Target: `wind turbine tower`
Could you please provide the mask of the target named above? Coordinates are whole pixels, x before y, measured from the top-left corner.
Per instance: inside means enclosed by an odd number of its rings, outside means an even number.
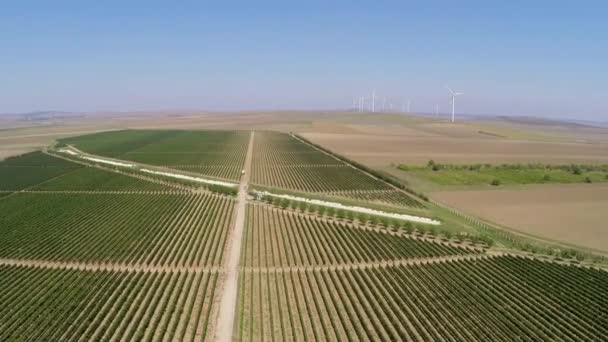
[[[375,93],[376,93],[375,89],[373,89],[371,101],[371,105],[372,113],[375,112],[375,100],[376,96]]]
[[[455,119],[455,101],[456,97],[460,95],[464,95],[464,93],[456,92],[453,91],[450,87],[446,86],[450,94],[451,101],[452,107],[452,115],[451,122],[453,123]]]

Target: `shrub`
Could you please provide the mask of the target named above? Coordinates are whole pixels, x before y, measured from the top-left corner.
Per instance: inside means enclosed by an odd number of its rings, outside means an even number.
[[[337,218],[342,219],[344,219],[346,216],[346,214],[344,210],[342,209],[340,209],[336,211],[336,214]]]
[[[378,217],[372,215],[369,219],[370,223],[374,225],[378,223]]]
[[[319,206],[318,209],[318,214],[322,216],[326,214],[327,208],[323,206]]]
[[[331,217],[335,216],[336,212],[335,208],[331,207],[328,207],[326,211],[326,215]]]
[[[580,166],[576,165],[572,165],[571,169],[573,174],[577,175],[581,175],[582,173],[582,168],[581,170]]]
[[[281,199],[280,203],[280,207],[283,209],[285,209],[290,206],[290,201],[287,199]]]
[[[355,213],[352,211],[347,211],[346,214],[346,218],[351,221],[353,221],[355,217]]]
[[[299,207],[299,203],[303,203],[302,202],[294,201],[290,201],[289,205],[291,209],[295,209],[294,210]]]
[[[592,182],[591,178],[587,176],[584,181],[586,182],[584,183],[592,183]]]
[[[498,179],[493,179],[490,184],[493,186],[499,186],[501,183],[502,182]]]
[[[551,178],[549,174],[545,174],[543,177],[543,181],[547,182],[551,180]]]
[[[307,202],[302,201],[298,203],[298,207],[300,211],[304,212],[307,211],[308,207],[309,206]]]

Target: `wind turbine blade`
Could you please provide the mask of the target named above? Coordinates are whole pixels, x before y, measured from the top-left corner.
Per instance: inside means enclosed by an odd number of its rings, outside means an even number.
[[[453,95],[455,95],[454,91],[448,86],[447,85],[445,86],[448,91]]]

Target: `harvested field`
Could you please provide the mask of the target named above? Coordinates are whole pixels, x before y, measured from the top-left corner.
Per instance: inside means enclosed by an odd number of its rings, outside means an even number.
[[[304,137],[329,149],[359,162],[377,167],[392,164],[403,164],[424,165],[431,159],[445,163],[459,164],[482,163],[525,163],[566,164],[570,163],[585,164],[608,164],[608,144],[604,143],[593,144],[569,142],[551,142],[520,140],[500,139],[492,137],[478,137],[474,136],[466,137],[425,136],[426,132],[420,136],[351,134],[303,133]]]
[[[102,271],[98,272],[6,266],[0,266],[0,280],[3,290],[0,294],[0,317],[4,317],[0,326],[0,341],[29,339],[40,341],[77,340],[108,340],[112,339],[133,340],[205,340],[218,277],[217,273],[201,272],[118,272]]]
[[[248,209],[246,237],[242,258],[242,266],[250,267],[300,266],[350,264],[360,262],[375,263],[390,260],[433,257],[453,255],[475,254],[479,252],[466,248],[458,248],[438,243],[416,240],[408,237],[389,234],[387,229],[357,227],[341,222],[304,215],[262,205],[250,205]]]
[[[70,261],[129,263],[148,265],[184,265],[189,266],[220,265],[235,200],[224,196],[208,194],[185,194],[95,193],[19,193],[3,199],[0,203],[0,257]]]
[[[314,270],[261,270],[244,272],[241,279],[242,287],[240,309],[239,338],[246,341],[263,339],[276,340],[344,340],[352,338],[377,341],[402,340],[512,341],[524,337],[535,340],[602,340],[608,338],[608,319],[603,312],[608,303],[604,290],[608,284],[608,272],[565,266],[515,257],[493,257],[479,260],[450,261],[408,266]]]
[[[605,251],[608,251],[608,235],[605,228],[608,221],[608,185],[600,184],[583,184],[579,185],[564,185],[560,186],[552,185],[529,187],[525,189],[507,189],[487,191],[449,191],[432,193],[431,197],[441,202],[465,212],[529,234],[563,242]]]

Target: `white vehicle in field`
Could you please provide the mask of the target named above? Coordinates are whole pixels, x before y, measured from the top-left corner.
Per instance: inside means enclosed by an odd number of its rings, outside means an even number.
[[[242,176],[243,175],[245,174],[245,170],[243,169],[241,172]]]

